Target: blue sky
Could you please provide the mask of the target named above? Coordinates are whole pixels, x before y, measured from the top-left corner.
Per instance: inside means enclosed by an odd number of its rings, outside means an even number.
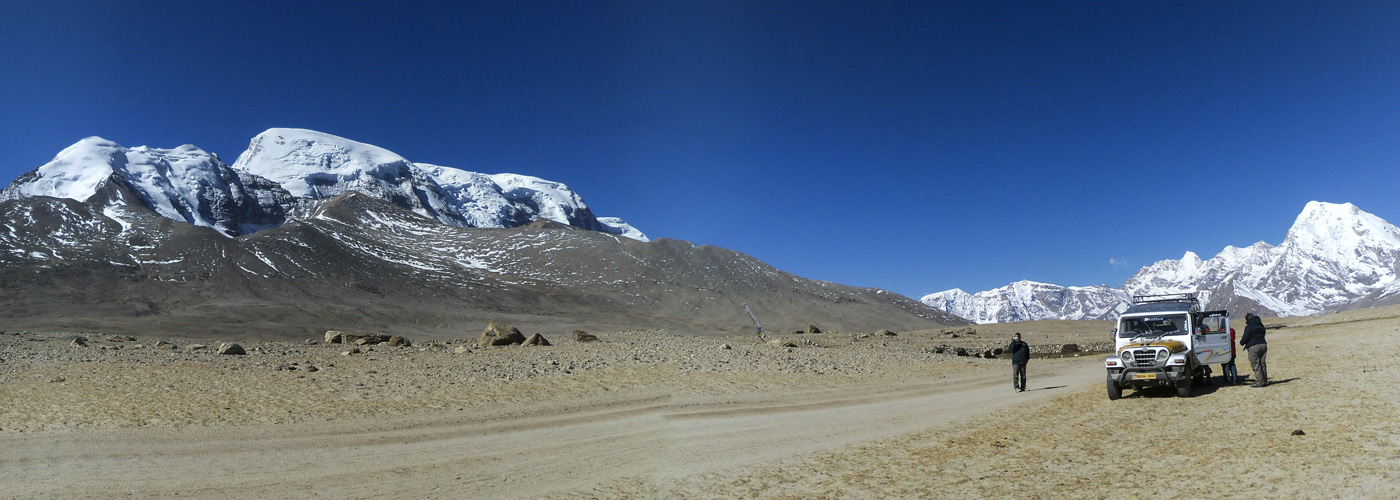
[[[1392,2],[665,2],[353,2],[4,2],[0,2],[0,176],[7,182],[85,136],[98,135],[130,147],[195,144],[232,162],[255,134],[271,127],[310,128],[381,146],[414,160],[490,173],[515,172],[566,182],[600,215],[620,216],[649,234],[736,249],[803,277],[888,289],[913,297],[954,287],[977,291],[1024,279],[1071,285],[1120,284],[1141,266],[1193,250],[1208,259],[1225,246],[1279,241],[1307,200],[1349,202],[1395,223],[1400,217],[1400,3]]]

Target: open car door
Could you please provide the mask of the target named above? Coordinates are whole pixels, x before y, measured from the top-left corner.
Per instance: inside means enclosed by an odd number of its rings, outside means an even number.
[[[1200,364],[1219,364],[1227,362],[1234,355],[1229,333],[1229,315],[1228,311],[1221,310],[1196,313],[1192,315],[1193,324],[1192,329],[1194,352]]]

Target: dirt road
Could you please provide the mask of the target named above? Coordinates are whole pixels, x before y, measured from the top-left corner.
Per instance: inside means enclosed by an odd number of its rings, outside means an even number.
[[[5,495],[108,498],[130,495],[149,497],[178,496],[223,497],[378,496],[460,498],[534,498],[556,494],[585,494],[596,487],[624,486],[644,496],[664,493],[679,480],[703,474],[742,471],[749,467],[921,431],[983,415],[992,409],[1043,400],[1099,380],[1098,362],[1081,358],[1039,362],[1030,392],[1012,393],[1003,370],[962,372],[934,382],[913,381],[895,388],[841,387],[759,397],[705,397],[667,394],[662,388],[582,404],[576,408],[524,408],[440,412],[382,426],[359,421],[240,426],[222,428],[100,429],[0,437],[0,486]]]

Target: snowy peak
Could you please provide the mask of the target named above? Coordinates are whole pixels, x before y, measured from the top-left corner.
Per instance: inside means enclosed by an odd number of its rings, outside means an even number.
[[[169,150],[147,147],[127,148],[99,137],[88,137],[63,150],[51,161],[20,177],[0,193],[0,200],[40,196],[86,201],[99,191],[109,181],[125,184],[148,207],[163,217],[215,229],[227,236],[235,236],[249,231],[281,224],[285,217],[283,203],[291,199],[284,191],[262,178],[234,172],[216,156],[190,144]]]
[[[1323,252],[1335,253],[1358,247],[1377,247],[1400,248],[1400,229],[1350,203],[1336,204],[1313,201],[1307,204],[1290,228],[1283,246],[1314,248]]]
[[[411,162],[402,156],[382,148],[333,135],[304,129],[274,128],[258,134],[232,168],[268,178],[281,184],[295,196],[314,199],[327,198],[354,190],[379,198],[450,225],[472,227],[518,227],[539,219],[545,219],[584,229],[603,231],[646,240],[640,231],[612,230],[613,226],[600,223],[579,195],[561,183],[518,174],[484,174],[438,165]]]
[[[937,308],[980,324],[1048,319],[1093,320],[1109,318],[1124,309],[1128,298],[1124,292],[1103,285],[1088,287],[1068,287],[1026,280],[1022,280],[1000,288],[969,295],[960,289],[953,289],[925,296],[921,300],[924,304]]]
[[[124,162],[126,150],[116,143],[95,136],[86,138],[62,150],[52,161],[22,176],[0,193],[0,200],[34,196],[46,196],[84,201],[95,194],[100,184],[110,178],[115,171],[113,165]]]
[[[274,128],[253,137],[248,148],[234,163],[233,168],[267,178],[280,184],[294,196],[313,199],[325,199],[351,191],[358,191],[387,201],[450,225],[463,226],[470,225],[444,197],[435,181],[406,159],[385,149],[329,134],[304,129]]]

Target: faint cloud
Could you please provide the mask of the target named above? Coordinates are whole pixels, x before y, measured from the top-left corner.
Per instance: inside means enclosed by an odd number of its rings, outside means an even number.
[[[1109,264],[1115,269],[1125,269],[1129,267],[1129,264],[1125,260],[1111,257],[1109,259]]]

